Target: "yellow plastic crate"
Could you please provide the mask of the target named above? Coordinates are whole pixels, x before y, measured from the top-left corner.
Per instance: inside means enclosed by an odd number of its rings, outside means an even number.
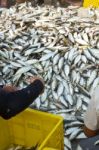
[[[60,117],[55,115],[42,112],[30,109],[27,109],[27,110],[23,112],[15,117],[7,121],[3,119],[0,116],[0,150],[6,150],[10,144],[15,144],[22,145],[27,147],[30,146],[34,146],[37,144],[39,145],[38,150],[53,150],[57,149],[58,150],[62,150],[64,149],[63,138],[63,118]]]
[[[95,7],[99,7],[99,0],[84,0],[84,7],[91,7],[89,6]]]

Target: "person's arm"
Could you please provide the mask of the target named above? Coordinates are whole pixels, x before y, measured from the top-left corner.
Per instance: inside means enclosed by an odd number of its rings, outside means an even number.
[[[0,88],[3,88],[4,85],[0,85]]]
[[[27,87],[21,90],[16,91],[12,92],[9,92],[3,91],[1,95],[2,95],[2,100],[3,98],[2,104],[3,102],[1,116],[5,119],[9,119],[19,113],[27,108],[39,95],[40,94],[41,94],[44,89],[44,85],[42,81],[38,79],[37,79]]]
[[[99,134],[99,130],[92,130],[85,126],[84,125],[83,130],[84,132],[87,137],[91,137],[95,136]]]
[[[99,93],[98,95],[99,91],[98,92],[99,88],[97,88],[94,92],[92,96],[92,98],[88,107],[87,111],[85,115],[84,122],[85,124],[84,129],[84,133],[85,133],[87,137],[91,137],[95,136],[99,134],[99,116],[97,114],[97,107],[99,107],[99,98],[98,100],[99,96]]]

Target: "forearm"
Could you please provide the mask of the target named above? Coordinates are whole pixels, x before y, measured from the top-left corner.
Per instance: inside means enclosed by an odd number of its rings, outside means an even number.
[[[87,137],[91,137],[95,136],[99,134],[99,130],[92,130],[85,126],[84,125],[83,130],[84,132]]]
[[[26,88],[21,90],[19,90],[15,92],[13,92],[7,93],[6,99],[7,105],[7,109],[6,107],[5,113],[2,114],[2,117],[6,119],[8,119],[14,116],[22,111],[28,107],[39,95],[42,91],[44,87],[41,81],[37,80],[35,81]]]
[[[0,85],[0,89],[2,89],[4,86],[5,85]]]

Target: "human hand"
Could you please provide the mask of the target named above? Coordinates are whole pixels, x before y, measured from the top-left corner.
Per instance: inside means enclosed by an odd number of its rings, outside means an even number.
[[[3,87],[3,90],[7,92],[13,92],[19,90],[17,88],[10,85],[7,85]]]
[[[38,80],[43,84],[43,88],[45,85],[44,80],[42,78],[35,76],[36,77],[31,77],[26,81],[29,82],[30,84]],[[44,91],[44,87],[42,91],[40,94],[42,94]]]

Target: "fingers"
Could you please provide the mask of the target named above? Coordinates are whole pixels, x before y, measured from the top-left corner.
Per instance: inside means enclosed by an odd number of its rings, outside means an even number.
[[[41,78],[36,76],[34,77],[30,77],[27,81],[27,82],[32,83],[37,80],[40,80],[44,85],[44,80]]]
[[[10,85],[6,85],[8,86],[4,86],[3,89],[4,91],[9,92],[13,92],[17,90],[17,88]]]
[[[34,81],[38,79],[38,77],[31,77],[28,79],[27,80],[28,83],[33,83]]]

